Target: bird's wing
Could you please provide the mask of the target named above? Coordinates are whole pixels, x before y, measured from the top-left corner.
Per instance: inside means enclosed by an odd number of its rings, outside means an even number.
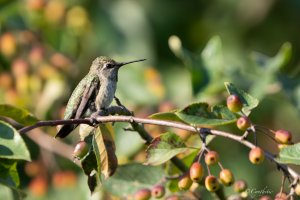
[[[76,119],[81,118],[83,117],[91,102],[95,101],[98,85],[99,87],[99,81],[96,77],[92,77],[86,78],[85,76],[86,79],[81,81],[75,89],[71,96],[66,108],[64,119]],[[55,137],[65,138],[63,137],[65,137],[77,127],[77,125],[63,125]]]
[[[77,119],[83,117],[90,104],[90,103],[95,101],[97,88],[98,84],[97,81],[92,81],[90,86],[85,88],[84,92],[77,110],[75,115],[75,119]]]

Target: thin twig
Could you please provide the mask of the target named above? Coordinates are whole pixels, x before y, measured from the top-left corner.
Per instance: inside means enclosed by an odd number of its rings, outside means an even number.
[[[132,125],[135,130],[137,130],[146,141],[148,144],[153,138],[144,130],[140,124],[150,124],[170,127],[195,132],[195,127],[193,126],[181,123],[161,120],[153,119],[140,118],[131,116],[99,116],[95,118],[98,123],[117,122],[128,122]],[[35,128],[45,126],[53,126],[67,124],[90,124],[91,120],[89,117],[85,119],[81,119],[59,120],[41,121],[32,126],[24,127],[18,131],[22,134]],[[246,140],[241,139],[241,137],[227,132],[216,130],[210,130],[210,134],[227,138],[238,142],[251,149],[255,147],[254,144]],[[284,172],[288,174],[295,179],[299,179],[299,174],[285,164],[281,164],[276,161],[274,155],[266,151],[264,151],[266,157],[270,160],[276,163],[279,168]],[[198,132],[203,128],[197,128]]]

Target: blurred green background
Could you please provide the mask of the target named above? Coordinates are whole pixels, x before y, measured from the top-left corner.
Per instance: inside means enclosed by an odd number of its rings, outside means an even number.
[[[223,83],[225,81],[233,82],[236,86],[244,89],[261,100],[260,106],[251,114],[252,122],[275,129],[284,128],[294,132],[294,141],[299,141],[300,81],[299,71],[300,67],[299,57],[300,51],[300,1],[296,0],[277,1],[273,0],[219,0],[213,1],[193,0],[187,1],[175,0],[153,1],[140,0],[85,0],[0,0],[0,95],[1,103],[7,103],[28,109],[42,120],[62,118],[64,108],[71,93],[81,78],[86,74],[93,59],[101,55],[107,55],[118,61],[128,61],[145,57],[147,61],[126,67],[120,71],[117,95],[126,106],[135,111],[136,116],[144,117],[159,111],[166,111],[184,106],[196,101],[205,101],[211,104],[223,103],[227,95]],[[41,198],[48,199],[65,199],[67,194],[69,198],[78,199],[88,198],[89,194],[82,172],[70,161],[48,152],[55,163],[51,165],[45,165],[44,150],[27,138],[27,142],[32,154],[33,163],[25,163],[19,166],[22,172],[21,181],[22,188],[29,191],[29,199]],[[234,142],[217,137],[211,144],[211,148],[220,152],[222,161],[226,167],[232,169],[237,179],[247,179],[250,188],[261,189],[269,187],[273,195],[279,191],[281,175],[270,161],[259,167],[250,164],[248,160],[248,149]],[[116,124],[116,135],[117,153],[120,163],[144,160],[143,143],[136,133],[122,131],[126,124]],[[258,135],[260,145],[273,152],[277,152],[276,144],[263,136]],[[64,141],[74,146],[79,137],[74,134]],[[154,136],[164,130],[154,127],[147,127]],[[56,133],[56,128],[44,128],[45,132],[51,135]],[[240,133],[231,126],[224,129]],[[75,191],[72,187],[81,188]],[[233,191],[229,188],[228,195]],[[7,194],[2,189],[0,193]]]

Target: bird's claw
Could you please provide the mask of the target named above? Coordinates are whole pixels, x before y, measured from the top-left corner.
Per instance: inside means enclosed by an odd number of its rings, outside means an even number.
[[[98,121],[96,117],[98,116],[93,114],[90,116],[90,122],[93,127],[96,127],[98,125]]]

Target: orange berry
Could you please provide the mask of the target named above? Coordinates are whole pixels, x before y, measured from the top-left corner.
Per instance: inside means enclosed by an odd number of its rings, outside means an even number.
[[[287,194],[283,192],[280,192],[275,195],[275,200],[287,200],[288,199]]]
[[[182,190],[188,190],[192,184],[193,183],[191,179],[190,178],[188,173],[187,173],[183,175],[182,175],[179,180],[178,185],[179,189]]]
[[[205,186],[208,191],[213,192],[217,191],[218,190],[220,185],[219,186],[219,182],[218,180],[215,176],[211,175],[210,175],[206,177],[205,180]]]
[[[204,174],[204,170],[201,164],[197,162],[194,162],[190,168],[190,177],[192,181],[197,182],[201,180]]]
[[[247,183],[243,180],[239,180],[235,182],[233,188],[234,186],[234,191],[239,193],[244,192],[247,188]]]
[[[240,99],[237,95],[231,95],[227,97],[227,106],[230,111],[234,112],[238,112],[242,109],[243,105],[243,104]]]
[[[219,156],[217,152],[215,151],[209,151],[205,156],[205,162],[207,165],[211,165],[216,164],[219,160]]]
[[[251,150],[249,154],[249,159],[251,163],[256,164],[261,164],[264,160],[264,154],[263,150],[259,147],[256,147],[252,149]]]
[[[39,176],[41,177],[37,177],[32,180],[31,181],[29,184],[29,188],[30,192],[35,196],[40,197],[46,196],[45,195],[47,192],[48,188],[48,184],[46,178]]]
[[[145,188],[139,190],[135,193],[134,198],[136,200],[149,200],[151,197],[151,191],[149,189]]]
[[[165,194],[165,190],[164,186],[160,185],[157,185],[153,187],[151,191],[151,193],[152,197],[159,198],[163,197]]]
[[[53,174],[52,179],[52,185],[53,183],[54,187],[61,188],[69,187],[73,187],[75,186],[77,182],[77,178],[75,173],[71,171],[63,171],[61,172],[57,172]]]
[[[292,135],[289,131],[285,130],[277,130],[275,133],[275,140],[279,143],[283,144],[287,144],[291,142],[292,138]]]
[[[265,195],[263,196],[262,196],[258,199],[261,200],[272,200],[272,199],[269,195]]]
[[[88,145],[85,141],[81,141],[79,142],[78,142],[74,149],[73,153],[73,157],[77,159],[81,159],[88,153],[89,149]]]
[[[219,177],[222,184],[224,184],[226,186],[232,185],[234,182],[234,177],[232,173],[229,169],[224,169],[222,170],[221,171]]]
[[[239,129],[243,131],[247,130],[251,125],[251,122],[247,116],[243,116],[239,118],[236,123],[238,128]]]

